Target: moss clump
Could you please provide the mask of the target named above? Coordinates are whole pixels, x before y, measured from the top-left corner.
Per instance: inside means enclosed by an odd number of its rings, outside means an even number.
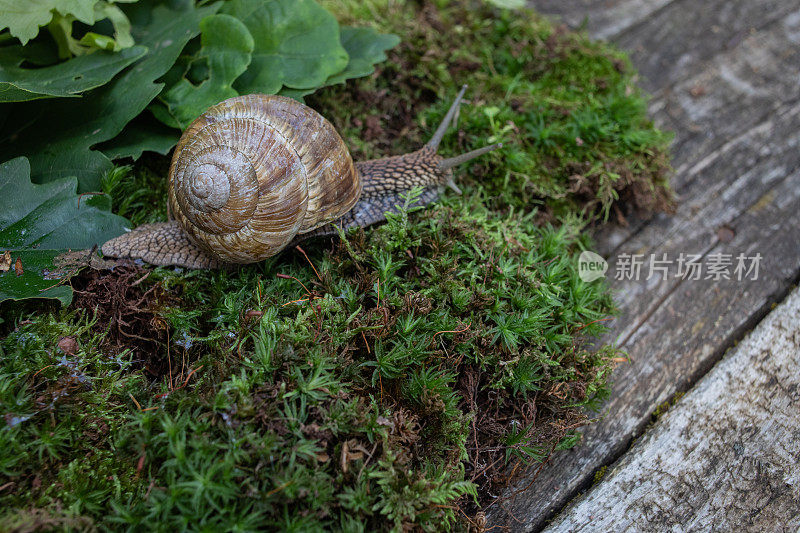
[[[2,408],[8,422],[1,432],[0,468],[15,489],[0,494],[5,512],[27,509],[69,509],[70,515],[108,526],[250,528],[261,526],[300,530],[322,527],[370,530],[416,524],[428,530],[454,523],[458,499],[467,494],[484,502],[503,464],[542,459],[554,446],[574,444],[573,428],[585,420],[580,409],[604,397],[612,349],[592,353],[580,347],[581,338],[599,333],[612,305],[602,284],[585,284],[576,276],[576,237],[564,229],[538,228],[531,215],[497,215],[473,196],[445,200],[433,209],[396,215],[385,226],[358,232],[329,251],[305,257],[297,251],[235,272],[177,272],[160,268],[125,293],[134,304],[155,287],[174,296],[166,305],[154,299],[140,310],[153,324],[124,332],[130,339],[127,349],[119,345],[113,323],[98,328],[105,310],[82,308],[31,315],[5,314],[15,326],[2,344]],[[169,341],[152,355],[133,351],[162,337],[157,319],[169,323]],[[112,299],[101,291],[120,288],[93,280],[97,298]],[[56,346],[64,335],[76,341],[66,352]],[[145,273],[126,274],[132,286]]]
[[[345,23],[371,24],[381,31],[396,33],[404,37],[371,79],[308,97],[308,102],[332,119],[358,157],[377,157],[416,149],[440,120],[460,85],[468,82],[471,105],[462,106],[458,134],[446,137],[441,153],[452,155],[502,140],[505,148],[470,165],[468,184],[481,185],[494,209],[501,210],[513,206],[527,211],[536,206],[544,219],[573,219],[576,214],[586,219],[606,218],[613,208],[619,218],[634,208],[643,213],[671,209],[673,202],[667,179],[671,172],[667,149],[672,136],[656,129],[646,115],[646,103],[635,83],[636,74],[625,54],[604,43],[591,41],[585,36],[554,25],[531,10],[498,10],[482,2],[401,2],[382,0],[324,0],[324,4]]]
[[[6,423],[0,430],[0,521],[20,527],[245,530],[438,530],[461,526],[509,482],[503,473],[578,443],[585,407],[595,407],[605,397],[614,347],[586,348],[583,342],[600,334],[613,306],[603,282],[584,283],[577,275],[577,255],[586,244],[578,234],[582,215],[596,216],[613,208],[614,193],[633,198],[640,185],[655,205],[664,197],[663,137],[645,119],[635,89],[628,89],[633,74],[619,53],[549,25],[537,17],[452,5],[330,2],[354,16],[405,36],[404,44],[374,78],[317,96],[311,104],[324,106],[358,156],[369,157],[415,149],[443,113],[460,82],[472,82],[473,105],[463,108],[459,132],[449,134],[442,152],[452,155],[496,139],[510,141],[509,148],[464,168],[457,180],[466,184],[464,196],[446,195],[433,207],[414,213],[414,195],[385,225],[314,243],[264,262],[226,273],[118,267],[114,272],[85,272],[73,282],[78,292],[71,309],[10,304],[0,309],[4,338],[0,344],[0,407]],[[120,210],[139,223],[161,217],[165,200],[158,190],[166,160],[157,158],[135,165],[128,179],[120,169],[103,183]],[[531,133],[530,124],[546,124],[553,133]],[[600,169],[573,179],[575,168]],[[576,130],[587,139],[569,146]],[[559,226],[542,225],[542,219],[559,219]],[[609,116],[608,103],[620,104]]]

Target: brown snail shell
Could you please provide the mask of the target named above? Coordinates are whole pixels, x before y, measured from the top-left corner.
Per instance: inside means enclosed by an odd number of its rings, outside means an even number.
[[[343,141],[330,123],[314,110],[292,99],[279,96],[254,94],[228,99],[210,108],[188,127],[179,141],[171,163],[169,185],[169,206],[171,214],[198,246],[225,262],[242,263],[256,262],[278,253],[298,234],[306,233],[342,216],[358,201],[362,190],[361,178]]]

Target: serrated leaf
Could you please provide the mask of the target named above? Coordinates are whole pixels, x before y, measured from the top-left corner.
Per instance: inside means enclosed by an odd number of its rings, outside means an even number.
[[[224,100],[238,95],[231,85],[248,67],[254,47],[254,40],[244,23],[230,15],[220,14],[204,18],[200,24],[202,45],[197,58],[206,61],[208,66],[208,79],[196,86],[184,77],[159,97],[165,108],[155,107],[153,110],[159,120],[172,127],[184,129],[196,118],[210,107]]]
[[[92,150],[92,146],[116,137],[127,123],[142,112],[161,90],[164,84],[154,82],[171,67],[187,42],[199,32],[199,23],[202,18],[215,12],[219,5],[194,8],[193,3],[187,0],[177,7],[153,6],[155,2],[144,1],[126,6],[126,13],[133,24],[133,34],[136,42],[148,47],[148,53],[109,83],[88,93],[82,99],[52,99],[21,103],[12,106],[0,138],[0,161],[26,155],[30,160],[33,182],[43,183],[69,176],[78,176],[78,191],[83,192],[99,190],[101,176],[112,167],[110,160],[100,151]]]
[[[8,28],[11,35],[18,38],[24,44],[38,35],[39,28],[49,23],[53,15],[52,11],[55,6],[55,0],[0,0],[0,30]]]
[[[79,57],[47,67],[34,69],[23,68],[19,65],[25,60],[21,46],[0,47],[0,102],[17,102],[52,97],[70,97],[105,84],[123,69],[144,55],[147,51],[146,47],[136,46],[117,53],[101,52]]]
[[[95,6],[99,0],[54,0],[54,7],[62,16],[71,16],[83,23],[90,25],[98,20],[95,16]]]
[[[323,85],[328,78],[344,69],[348,61],[347,53],[340,43],[338,23],[332,14],[312,0],[234,0],[225,5],[222,12],[236,17],[246,25],[254,39],[255,44],[250,67],[235,82],[233,86],[240,94],[262,93],[275,94],[284,86],[300,89],[316,88]]]
[[[42,291],[48,287],[55,286],[57,281],[46,279],[48,272],[56,270],[53,260],[58,254],[68,249],[77,250],[90,248],[123,233],[128,227],[127,221],[123,218],[101,209],[80,198],[76,193],[77,181],[74,177],[65,178],[42,185],[36,185],[30,182],[30,166],[27,158],[17,158],[0,165],[0,251],[10,250],[12,256],[21,258],[22,275],[18,276],[14,268],[0,275],[0,300],[45,297],[53,297],[67,303],[71,297],[70,288],[56,290]]]
[[[133,46],[134,42],[130,32],[131,28],[130,22],[120,8],[105,0],[92,0],[94,3],[93,10],[86,18],[78,18],[73,14],[74,10],[63,13],[61,9],[56,9],[52,20],[48,26],[50,33],[58,48],[59,56],[64,59],[87,54],[100,50],[118,51]],[[78,39],[73,36],[73,24],[77,19],[89,25],[105,19],[109,20],[114,30],[114,36],[112,37],[92,31],[87,32],[82,38]],[[65,3],[73,0],[57,0],[56,2]]]
[[[381,34],[371,28],[351,27],[341,27],[341,42],[349,56],[349,62],[344,70],[329,77],[323,86],[329,86],[344,82],[348,79],[366,76],[374,72],[374,65],[387,59],[385,52],[397,45],[400,41],[398,36],[391,34]],[[304,97],[315,92],[318,88],[306,89],[295,89],[284,87],[279,94],[304,102]]]

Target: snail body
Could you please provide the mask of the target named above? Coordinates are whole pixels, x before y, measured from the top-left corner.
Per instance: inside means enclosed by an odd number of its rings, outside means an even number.
[[[426,204],[436,199],[442,186],[448,185],[458,191],[452,180],[452,167],[497,147],[491,146],[451,159],[444,159],[436,154],[436,148],[455,114],[464,92],[464,86],[434,137],[421,150],[405,155],[354,163],[343,141],[330,123],[314,110],[292,99],[274,95],[248,95],[228,99],[212,107],[192,123],[183,134],[174,152],[169,172],[168,203],[171,222],[145,225],[105,243],[102,248],[104,256],[139,259],[155,265],[173,265],[191,268],[212,268],[232,263],[253,263],[277,254],[291,243],[308,237],[336,233],[334,224],[344,228],[369,225],[384,220],[386,212],[394,210],[400,201],[399,195],[418,185],[425,187],[419,203]]]

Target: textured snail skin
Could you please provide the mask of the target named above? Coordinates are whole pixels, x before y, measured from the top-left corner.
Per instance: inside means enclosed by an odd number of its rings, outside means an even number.
[[[489,146],[446,161],[435,153],[442,135],[455,116],[465,90],[464,86],[432,140],[419,151],[354,164],[342,140],[331,124],[315,111],[293,100],[279,96],[253,95],[232,98],[212,107],[187,128],[176,147],[170,170],[168,205],[172,221],[145,225],[105,243],[101,249],[104,256],[137,259],[156,265],[172,265],[190,268],[220,268],[231,264],[257,262],[307,238],[336,234],[338,228],[363,227],[385,220],[385,215],[404,203],[400,195],[419,185],[423,191],[416,205],[425,205],[435,201],[445,183],[458,190],[452,180],[452,167],[500,146]]]
[[[176,221],[171,222],[147,224],[135,228],[131,232],[109,241],[102,246],[103,256],[139,259],[154,265],[171,265],[199,269],[211,269],[223,267],[224,263],[220,261],[200,248],[190,241],[187,234]]]
[[[438,163],[442,158],[436,154],[434,149],[427,147],[413,153],[356,163],[356,167],[362,178],[363,187],[361,197],[354,207],[336,220],[308,234],[299,236],[299,241],[311,237],[332,235],[337,233],[336,227],[347,229],[353,227],[364,227],[387,220],[385,213],[396,211],[398,205],[403,205],[404,200],[399,196],[416,186],[423,186],[423,191],[414,206],[421,206],[432,203],[438,198],[443,182],[452,177],[452,170],[439,170]]]

